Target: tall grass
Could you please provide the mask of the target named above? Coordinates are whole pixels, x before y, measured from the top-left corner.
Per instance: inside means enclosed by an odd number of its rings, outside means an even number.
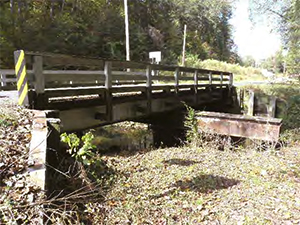
[[[186,58],[186,66],[213,70],[226,71],[230,72],[234,74],[234,79],[235,81],[256,80],[263,80],[264,78],[260,69],[252,67],[245,67],[241,66],[238,64],[231,64],[226,62],[215,60],[209,59],[202,61],[198,59],[195,55],[188,55]]]

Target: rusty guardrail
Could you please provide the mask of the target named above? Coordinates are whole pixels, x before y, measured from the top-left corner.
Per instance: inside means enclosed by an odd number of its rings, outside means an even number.
[[[278,141],[280,132],[280,128],[282,123],[282,119],[267,117],[252,116],[246,115],[241,115],[225,113],[211,112],[207,112],[203,111],[196,114],[198,122],[199,130],[200,131],[211,133],[215,133],[223,135],[227,135],[239,137],[243,137],[260,140],[271,141]]]

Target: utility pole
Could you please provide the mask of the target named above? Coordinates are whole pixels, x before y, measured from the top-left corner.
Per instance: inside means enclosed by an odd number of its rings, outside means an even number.
[[[186,42],[186,34],[187,26],[185,23],[184,27],[184,31],[183,44],[182,59],[182,66],[186,65],[185,64],[185,56]]]
[[[129,27],[128,12],[128,7],[127,0],[124,0],[124,4],[125,20],[125,27],[126,43],[126,60],[129,61],[130,61],[130,51],[129,36]]]

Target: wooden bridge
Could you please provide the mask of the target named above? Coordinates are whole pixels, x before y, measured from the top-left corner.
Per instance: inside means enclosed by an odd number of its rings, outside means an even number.
[[[233,74],[228,72],[176,66],[156,65],[139,62],[86,58],[80,58],[72,56],[52,54],[43,54],[20,51],[16,51],[15,56],[17,80],[17,85],[19,93],[19,103],[33,109],[48,110],[57,110],[62,124],[61,131],[70,131],[81,130],[126,120],[130,120],[176,109],[183,106],[182,101],[191,106],[201,105],[231,98],[231,90],[233,79]]]

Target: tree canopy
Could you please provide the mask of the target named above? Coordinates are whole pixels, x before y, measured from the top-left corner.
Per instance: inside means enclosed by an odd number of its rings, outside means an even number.
[[[0,13],[1,17],[0,26],[0,67],[11,67],[13,63],[12,52],[17,49],[23,49],[32,51],[51,52],[107,58],[125,59],[125,49],[124,12],[123,1],[117,0],[8,0],[0,2]],[[208,58],[234,62],[237,54],[233,52],[234,46],[231,33],[232,29],[229,23],[232,13],[231,4],[225,0],[185,0],[130,0],[128,4],[130,31],[131,60],[148,60],[148,51],[162,51],[164,63],[173,64],[177,62],[182,50],[183,25],[187,23],[187,44],[186,49],[187,53],[194,54],[200,59]]]
[[[286,67],[288,73],[300,73],[300,0],[284,0],[280,1],[274,0],[251,0],[251,10],[253,18],[262,18],[257,15],[268,16],[271,20],[276,26],[274,27],[281,36],[284,46],[284,50],[286,51],[286,55],[283,60],[285,61]]]

